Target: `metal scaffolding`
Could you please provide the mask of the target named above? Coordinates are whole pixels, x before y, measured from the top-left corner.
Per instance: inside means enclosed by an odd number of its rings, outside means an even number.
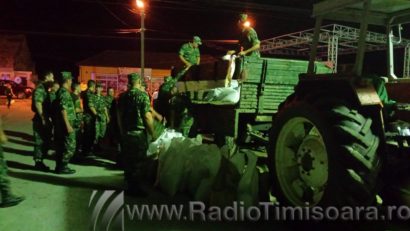
[[[410,54],[410,44],[407,44],[405,47],[404,57],[403,72],[403,77],[408,78],[410,78],[410,56],[409,58]]]
[[[357,50],[357,46],[360,30],[356,28],[336,24],[332,24],[321,27],[317,58],[325,59],[331,66],[335,73],[337,69],[338,59],[338,55],[354,54]],[[261,52],[271,54],[280,55],[303,56],[308,57],[310,52],[314,29],[310,29],[304,31],[288,34],[261,41]],[[387,49],[387,36],[383,33],[372,32],[368,31],[366,39],[366,51],[378,51]],[[406,39],[402,39],[401,43],[396,45],[395,48],[405,48],[404,63],[404,77],[410,77],[410,40]]]

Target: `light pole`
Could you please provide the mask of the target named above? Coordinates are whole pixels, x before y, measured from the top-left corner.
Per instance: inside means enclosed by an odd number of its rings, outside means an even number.
[[[138,9],[139,9],[141,16],[141,27],[140,31],[141,35],[141,52],[140,50],[141,56],[141,66],[140,64],[141,72],[141,76],[144,80],[145,75],[144,71],[145,65],[144,59],[145,55],[144,53],[145,45],[144,41],[145,39],[145,22],[144,24],[145,16],[145,5],[144,1],[140,0],[136,0],[136,4]]]

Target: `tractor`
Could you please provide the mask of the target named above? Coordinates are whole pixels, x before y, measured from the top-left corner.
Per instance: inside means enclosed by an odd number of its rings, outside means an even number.
[[[405,102],[398,103],[388,97],[387,90],[401,90],[403,94],[408,93],[408,81],[397,78],[394,72],[394,60],[393,47],[396,42],[393,35],[394,31],[400,30],[401,25],[410,21],[410,1],[402,0],[324,0],[313,5],[313,15],[316,21],[307,73],[300,74],[295,90],[279,107],[273,118],[268,147],[269,167],[274,194],[281,203],[295,206],[360,205],[370,205],[376,202],[377,195],[393,195],[387,191],[397,188],[404,190],[403,182],[409,179],[410,141],[409,124],[399,115],[405,115],[409,108]],[[358,39],[358,48],[353,69],[342,73],[315,74],[314,63],[316,59],[320,28],[324,20],[337,20],[352,23],[360,23],[360,35]],[[387,78],[363,73],[363,67],[367,33],[369,24],[375,27],[383,27],[386,32],[387,50]],[[401,95],[395,92],[391,95]],[[405,96],[399,100],[406,100]]]

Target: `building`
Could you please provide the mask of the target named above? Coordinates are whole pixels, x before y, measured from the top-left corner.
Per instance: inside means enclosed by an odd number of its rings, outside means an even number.
[[[140,53],[135,51],[120,51],[108,50],[84,60],[78,63],[80,71],[79,74],[79,82],[84,83],[91,79],[101,82],[105,88],[112,87],[118,91],[122,91],[126,90],[127,84],[127,74],[134,72],[140,72]],[[181,61],[179,60],[178,53],[146,53],[145,60],[145,68],[144,72],[145,78],[151,93],[155,92],[163,81],[164,77],[171,75],[171,67],[181,65]],[[201,62],[207,62],[215,60],[212,56],[206,55],[201,55]]]
[[[34,66],[27,43],[25,35],[12,35],[0,34],[0,80],[11,80],[17,83],[33,87],[34,85],[31,79],[34,70]]]

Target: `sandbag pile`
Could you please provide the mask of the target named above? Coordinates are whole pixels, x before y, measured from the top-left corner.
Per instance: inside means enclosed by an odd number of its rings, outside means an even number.
[[[217,205],[231,204],[234,201],[242,201],[247,205],[252,205],[258,202],[258,172],[256,166],[257,157],[252,152],[236,152],[232,157],[227,146],[220,148],[213,144],[203,144],[200,139],[192,139],[181,137],[172,138],[168,148],[160,149],[156,186],[171,197],[180,192],[189,194],[195,200]]]

